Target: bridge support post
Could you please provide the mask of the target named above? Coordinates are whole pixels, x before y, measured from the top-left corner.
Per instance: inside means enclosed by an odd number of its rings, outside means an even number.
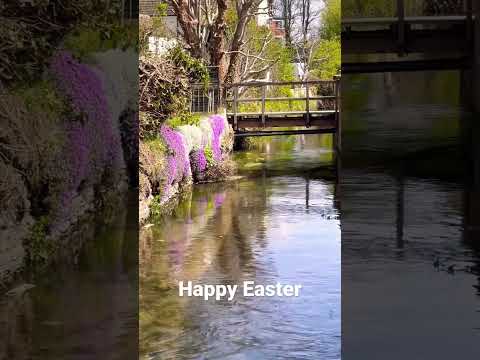
[[[476,242],[480,235],[480,140],[480,123],[474,115],[467,127],[465,137],[468,164],[469,170],[465,186],[464,203],[464,240],[467,242]],[[471,86],[471,102],[474,111],[480,114],[480,14],[480,1],[473,1],[473,12],[475,19],[472,25],[473,29],[473,33],[472,46],[473,44],[472,57]]]
[[[238,87],[235,87],[234,90],[233,108],[234,114],[234,125],[233,127],[236,132],[238,129],[237,117],[238,109],[237,110],[238,104]]]
[[[469,2],[466,10],[470,12],[469,19],[467,22],[467,37],[470,50],[469,55],[469,69],[462,69],[460,75],[460,98],[463,105],[468,108],[476,112],[480,112],[480,24],[479,20],[480,12],[480,3],[476,1],[473,3]],[[472,20],[476,17],[475,21]]]
[[[397,30],[397,45],[399,52],[400,56],[404,55],[405,49],[406,26],[405,21],[405,9],[404,0],[397,0],[397,17],[398,19],[396,32]]]
[[[309,84],[308,81],[305,85],[306,104],[306,115],[305,113],[306,119],[306,127],[309,128],[310,126],[310,91]]]
[[[480,112],[480,1],[474,1],[472,7],[473,5],[473,12],[475,19],[473,26],[473,35],[472,70],[472,81],[473,79],[472,94],[473,94],[472,99],[474,109],[476,112]]]
[[[265,129],[266,124],[265,120],[266,102],[265,103],[266,93],[266,86],[264,85],[262,85],[261,90],[261,94],[262,98],[261,103],[262,111],[261,115],[262,125]]]
[[[335,84],[334,82],[335,90],[334,88],[335,94],[335,127],[336,129],[334,135],[334,140],[335,152],[338,154],[341,150],[341,132],[342,128],[341,119],[341,76],[335,76]]]

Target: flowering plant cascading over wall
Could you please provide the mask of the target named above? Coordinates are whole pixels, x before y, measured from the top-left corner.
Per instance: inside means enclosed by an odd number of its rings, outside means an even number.
[[[165,186],[165,195],[167,195],[171,186],[175,181],[179,182],[183,180],[183,178],[191,176],[190,160],[186,152],[185,145],[182,135],[178,132],[163,124],[159,132],[172,153],[168,158],[167,165],[167,182]]]
[[[214,115],[210,117],[210,121],[212,129],[212,147],[215,161],[220,161],[222,157],[221,150],[221,137],[225,129],[225,122],[223,117],[219,115]]]
[[[95,185],[107,178],[115,182],[115,175],[122,166],[121,155],[122,151],[121,140],[118,133],[114,131],[112,117],[109,109],[104,87],[100,72],[85,64],[79,63],[68,51],[60,51],[51,58],[50,73],[55,82],[59,94],[63,94],[74,112],[70,118],[66,120],[67,140],[65,146],[66,156],[70,170],[64,184],[64,191],[60,199],[63,207],[67,208],[81,183],[88,181]],[[108,172],[108,176],[104,175]]]
[[[196,181],[205,181],[204,175],[209,167],[215,166],[221,162],[224,157],[222,153],[222,139],[227,128],[226,122],[225,118],[220,115],[213,115],[208,118],[202,119],[198,126],[188,125],[183,125],[173,128],[164,124],[160,129],[160,136],[167,147],[165,183],[161,197],[165,200],[170,196],[171,189],[173,184],[192,180],[192,174]]]
[[[201,174],[206,170],[207,166],[207,160],[205,154],[204,149],[199,149],[201,150],[194,151],[192,152],[191,159],[193,173],[197,176]]]

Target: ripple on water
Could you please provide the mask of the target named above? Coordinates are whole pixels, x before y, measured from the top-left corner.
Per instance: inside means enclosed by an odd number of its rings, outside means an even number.
[[[161,264],[169,263],[180,254],[166,251],[164,246],[149,260],[162,271],[149,271],[142,280],[143,304],[159,302],[154,287],[159,278],[191,279],[202,284],[237,284],[249,279],[261,284],[280,283],[303,284],[303,289],[299,298],[272,297],[268,298],[238,296],[232,301],[206,301],[195,298],[179,301],[175,293],[169,294],[174,310],[164,306],[155,306],[150,308],[152,318],[171,319],[162,323],[145,321],[141,326],[144,330],[143,346],[145,355],[150,358],[161,359],[340,359],[340,231],[338,213],[334,200],[334,183],[317,179],[310,180],[306,191],[306,180],[300,177],[281,176],[270,178],[257,178],[228,185],[220,185],[215,189],[209,188],[205,209],[201,214],[196,212],[194,200],[188,211],[197,214],[188,225],[188,236],[184,236],[187,225],[181,221],[168,221],[155,231],[169,243],[181,242],[176,246],[183,251],[182,260],[175,269]],[[158,342],[158,325],[170,329],[171,336],[168,342]],[[221,191],[225,199],[217,208],[212,199]]]

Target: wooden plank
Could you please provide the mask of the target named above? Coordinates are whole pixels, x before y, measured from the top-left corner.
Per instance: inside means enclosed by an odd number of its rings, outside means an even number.
[[[307,97],[294,97],[296,98],[288,97],[283,97],[271,98],[267,97],[266,96],[265,101],[305,101]],[[238,104],[239,103],[246,102],[258,102],[262,101],[262,100],[261,96],[260,98],[249,98],[237,99]],[[333,96],[312,96],[311,95],[310,100],[334,99],[335,99],[335,96],[331,95]],[[233,98],[228,98],[230,99],[226,99],[227,102],[233,102]]]
[[[253,131],[237,132],[233,135],[236,137],[249,137],[272,136],[291,135],[314,134],[320,134],[335,133],[335,128],[316,128],[314,129],[303,129],[295,130],[265,131],[267,130],[259,131]]]
[[[305,111],[289,111],[285,112],[266,112],[267,117],[280,117],[299,116],[303,116],[305,113]],[[309,112],[312,115],[330,115],[335,114],[335,110],[313,110]],[[262,114],[259,112],[236,112],[237,116],[250,117],[258,117]],[[228,116],[234,115],[236,113],[227,113]]]
[[[405,16],[404,19],[405,23],[412,24],[441,24],[445,25],[452,24],[464,24],[467,20],[467,15],[456,15],[454,16]],[[382,25],[389,26],[394,24],[399,21],[399,17],[392,17],[364,18],[360,17],[358,18],[344,18],[341,23],[343,27],[355,26],[359,26]]]
[[[308,82],[308,83],[312,85],[319,84],[333,83],[333,80],[310,80],[306,82],[304,81],[294,81],[284,82],[254,81],[250,82],[236,83],[224,86],[230,88],[241,87],[259,87],[264,85],[269,86],[282,86],[299,85],[303,85]]]
[[[350,63],[346,62],[342,63],[342,73],[366,73],[389,72],[425,71],[428,70],[455,70],[468,68],[472,64],[466,56],[461,58],[443,59],[422,60],[404,61],[369,62],[359,63]]]
[[[469,48],[466,40],[464,27],[457,29],[433,30],[428,29],[416,30],[410,30],[410,34],[406,46],[407,53],[442,53],[442,57],[449,53],[458,52],[465,53]],[[342,54],[360,54],[383,53],[398,53],[397,45],[391,40],[393,35],[391,31],[385,30],[383,31],[376,31],[354,32],[342,33]]]
[[[463,15],[456,16],[423,16],[409,17],[405,17],[405,22],[410,24],[441,25],[453,25],[464,24],[467,20],[467,16]]]
[[[295,117],[270,118],[272,117],[266,115],[265,124],[265,128],[286,127],[305,127],[305,118],[303,114]],[[239,114],[237,122],[237,129],[246,128],[259,128],[263,127],[260,116],[254,117],[247,117],[245,118],[240,115]],[[331,128],[336,128],[335,114],[333,113],[328,116],[316,117],[310,117],[310,125]],[[228,121],[231,123],[232,119],[231,117],[228,117]]]

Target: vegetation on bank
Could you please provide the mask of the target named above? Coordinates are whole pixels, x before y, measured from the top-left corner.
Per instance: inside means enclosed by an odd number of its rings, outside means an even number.
[[[199,118],[198,123],[179,125],[174,128],[165,123],[161,125],[159,133],[156,137],[143,138],[140,143],[140,172],[139,177],[140,189],[139,193],[141,210],[140,215],[141,220],[145,220],[150,215],[159,214],[173,196],[181,192],[193,182],[219,181],[227,177],[232,170],[228,155],[233,146],[233,133],[227,123],[225,116],[219,115],[212,115]]]
[[[2,26],[10,29],[8,42],[16,42],[15,46],[3,47],[0,69],[0,168],[3,176],[0,182],[0,231],[15,233],[22,227],[30,227],[29,235],[23,240],[29,263],[36,265],[48,263],[55,254],[58,244],[56,240],[87,212],[101,206],[107,192],[116,188],[127,180],[127,169],[131,169],[136,161],[138,144],[136,105],[136,71],[130,66],[137,58],[137,38],[135,24],[121,24],[117,7],[103,8],[103,3],[89,0],[65,1],[55,14],[47,2],[36,2],[19,9],[6,5],[1,14]],[[40,18],[49,21],[35,22]]]
[[[140,47],[142,51],[139,63],[139,119],[140,141],[139,174],[140,219],[145,220],[149,215],[155,215],[166,209],[166,204],[175,195],[180,193],[193,182],[199,182],[224,179],[232,170],[227,156],[233,146],[233,135],[223,115],[203,115],[193,114],[188,111],[191,92],[191,83],[209,85],[209,72],[202,61],[193,57],[179,45],[172,48],[161,55],[150,53],[147,48],[148,35],[157,33],[153,19],[142,18],[140,25]]]

